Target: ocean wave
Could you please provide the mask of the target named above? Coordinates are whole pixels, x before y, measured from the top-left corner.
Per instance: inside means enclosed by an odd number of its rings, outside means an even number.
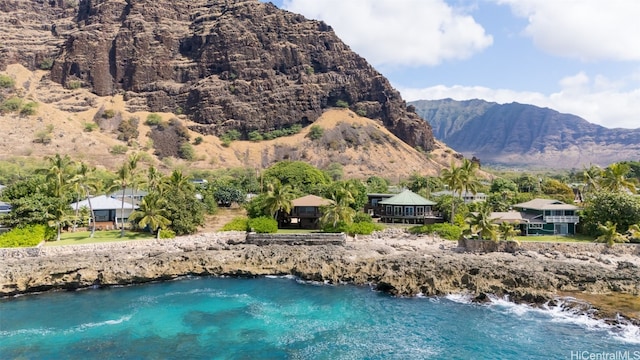
[[[89,323],[82,324],[74,327],[63,332],[65,335],[74,333],[78,332],[82,332],[92,328],[107,326],[117,325],[129,321],[133,317],[133,313],[129,315],[125,315],[117,319],[113,320],[106,320],[101,322]]]
[[[575,325],[590,331],[602,331],[606,332],[613,338],[621,342],[632,344],[640,344],[640,327],[637,326],[620,317],[617,318],[615,323],[611,324],[602,319],[594,317],[596,310],[584,303],[579,302],[573,298],[561,298],[555,299],[554,305],[547,303],[539,307],[511,302],[508,297],[499,297],[489,295],[490,302],[483,304],[507,313],[515,315],[519,317],[538,316],[546,316],[551,322]]]

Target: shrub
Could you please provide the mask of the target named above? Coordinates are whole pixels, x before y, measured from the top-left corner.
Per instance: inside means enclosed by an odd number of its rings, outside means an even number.
[[[0,74],[0,88],[13,88],[15,85],[15,80],[11,77],[7,75]]]
[[[101,116],[105,119],[110,119],[114,117],[115,115],[115,110],[111,109],[106,109],[108,110],[104,110]]]
[[[248,223],[249,227],[253,231],[257,233],[276,233],[278,230],[278,224],[276,220],[272,218],[268,217],[260,217],[256,218],[250,219]]]
[[[198,145],[202,143],[203,141],[203,137],[199,136],[197,136],[194,140],[194,145]]]
[[[139,120],[137,117],[130,117],[128,120],[122,121],[118,127],[118,131],[121,133],[117,135],[118,140],[129,142],[130,141],[138,138],[139,134],[138,128]]]
[[[367,113],[365,109],[359,108],[356,112],[356,114],[362,117],[366,117]]]
[[[42,241],[50,238],[50,233],[47,226],[43,225],[27,225],[29,226],[15,228],[8,232],[0,235],[0,248],[26,247],[30,247],[38,245]]]
[[[322,227],[322,231],[328,233],[336,233],[347,232],[348,228],[348,225],[344,222],[338,222],[334,227],[332,223],[327,224]]]
[[[84,123],[84,131],[87,132],[91,132],[97,129],[98,127],[99,126],[95,123],[91,122],[87,123]]]
[[[21,109],[23,101],[21,98],[15,96],[5,100],[0,107],[0,110],[3,112],[9,113],[13,112],[17,112]]]
[[[176,235],[174,231],[169,229],[161,229],[159,235],[160,239],[171,239],[176,237]]]
[[[434,224],[418,226],[415,226],[408,229],[409,232],[415,234],[435,234],[445,239],[452,240],[458,240],[462,234],[462,229],[458,226],[447,223],[440,223],[438,224]]]
[[[153,126],[158,125],[162,122],[162,117],[159,115],[155,113],[149,113],[144,124],[149,126]]]
[[[24,116],[30,116],[35,115],[37,111],[38,103],[34,102],[29,102],[23,106],[20,110],[20,114]]]
[[[379,231],[384,228],[382,225],[371,222],[357,222],[348,226],[346,231],[349,235],[353,235],[357,234],[362,235],[369,235],[375,231]]]
[[[44,129],[42,129],[36,132],[34,142],[36,143],[49,144],[53,138],[52,133],[54,128],[52,124],[50,124]]]
[[[180,145],[178,152],[180,158],[190,161],[193,161],[195,158],[195,151],[193,147],[190,143],[186,142],[185,142]]]
[[[49,70],[52,68],[53,64],[53,59],[48,58],[42,60],[39,65],[40,69],[45,70]]]
[[[313,140],[317,140],[321,138],[322,138],[323,134],[324,134],[324,130],[321,126],[317,125],[312,125],[309,130],[308,137]]]
[[[82,87],[82,83],[80,81],[74,80],[73,81],[69,81],[67,84],[67,88],[73,90],[78,89]]]
[[[250,132],[249,132],[248,136],[250,141],[260,141],[264,139],[262,135],[259,131],[255,130]]]
[[[336,102],[336,106],[342,108],[347,108],[349,107],[349,103],[343,100],[337,100]]]
[[[119,145],[115,145],[110,149],[110,153],[117,155],[124,154],[128,151],[128,147],[127,146],[118,144]]]
[[[221,230],[222,231],[248,231],[249,229],[249,219],[247,218],[241,217],[237,217],[233,219],[229,222],[230,223],[225,224]]]
[[[372,219],[371,215],[368,214],[360,211],[361,212],[357,212],[354,217],[353,220],[354,223],[373,223],[373,219]]]

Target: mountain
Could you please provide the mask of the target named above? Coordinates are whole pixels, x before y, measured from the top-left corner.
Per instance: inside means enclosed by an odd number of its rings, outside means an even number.
[[[36,116],[24,116],[5,112],[0,115],[0,125],[8,131],[0,144],[5,144],[4,154],[36,155],[66,150],[109,166],[120,161],[112,149],[119,146],[119,151],[146,151],[167,163],[187,139],[201,138],[189,165],[193,167],[248,166],[263,167],[284,158],[305,157],[316,166],[327,166],[329,162],[337,162],[361,175],[406,175],[410,171],[435,174],[451,156],[459,156],[434,139],[430,125],[412,111],[386,79],[337,37],[330,26],[255,0],[0,0],[0,71],[17,80],[14,88],[0,90],[0,100],[15,96],[38,104]],[[349,108],[341,113],[347,124],[351,118],[370,119],[370,140],[354,139],[351,130],[343,128],[333,139],[329,144],[306,143],[305,137],[285,148],[276,146],[285,139],[249,142],[251,136],[303,127],[302,135],[328,112],[335,112],[337,108]],[[163,123],[158,126],[146,124],[142,120],[151,112],[161,114]],[[356,167],[344,155],[346,147],[358,151]],[[238,133],[239,139],[230,144],[219,139]],[[36,145],[21,146],[20,142],[35,137]],[[371,146],[383,146],[387,151],[374,152]],[[99,131],[88,131],[92,122],[99,126]],[[45,142],[40,135],[45,129],[50,129]],[[416,165],[403,166],[399,161],[407,156],[406,162]]]
[[[485,163],[492,163],[516,166],[527,166],[557,168],[573,168],[591,164],[604,166],[617,161],[640,159],[640,129],[609,129],[589,122],[575,115],[563,114],[551,109],[516,103],[500,104],[479,100],[457,101],[450,99],[442,100],[421,100],[408,103],[415,107],[417,113],[431,124],[435,137],[454,149],[468,156],[475,156]]]

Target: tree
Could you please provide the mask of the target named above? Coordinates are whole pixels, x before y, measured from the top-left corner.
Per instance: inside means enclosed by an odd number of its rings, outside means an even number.
[[[592,193],[586,200],[581,217],[581,222],[583,226],[583,232],[588,235],[595,236],[599,233],[598,229],[598,225],[607,221],[616,224],[620,232],[626,232],[631,225],[640,223],[640,198],[633,195],[620,192],[616,193],[603,191]]]
[[[575,198],[573,190],[566,184],[555,179],[548,179],[542,183],[542,192],[551,198],[555,199],[560,200],[566,203],[573,203]]]
[[[480,240],[487,238],[496,241],[498,240],[497,227],[498,227],[495,223],[495,219],[491,219],[491,209],[488,204],[484,204],[484,205],[480,207],[479,211],[474,213],[470,213],[466,220],[469,225],[472,233],[477,233]]]
[[[162,198],[160,194],[155,192],[151,192],[144,197],[141,201],[138,209],[132,212],[129,218],[131,222],[137,223],[140,228],[144,228],[148,226],[151,233],[156,233],[157,239],[160,239],[160,230],[165,228],[172,223],[168,218],[169,214],[166,208],[166,199]]]
[[[598,229],[601,234],[596,240],[596,242],[601,242],[605,243],[610,247],[617,243],[622,243],[630,241],[624,236],[617,231],[617,224],[610,222],[612,221],[607,221],[604,225],[600,224],[598,225]]]
[[[332,204],[322,207],[322,216],[320,221],[324,228],[324,226],[331,224],[333,228],[336,228],[338,223],[351,224],[356,213],[354,209],[349,206],[349,198],[338,193],[334,193],[332,196]]]
[[[367,179],[366,182],[367,191],[370,193],[387,193],[388,191],[389,182],[385,179],[381,177],[377,176],[372,176]]]
[[[293,191],[290,185],[284,185],[278,181],[275,180],[267,185],[268,190],[264,199],[263,205],[265,208],[265,212],[269,214],[274,219],[278,220],[278,212],[289,213],[292,208]]]
[[[462,173],[461,175],[462,185],[462,190],[468,193],[476,194],[478,189],[481,185],[477,177],[477,171],[479,167],[478,162],[471,161],[465,158],[462,163],[460,168]],[[462,193],[460,191],[460,197],[462,197]]]
[[[235,187],[226,185],[222,185],[217,187],[213,192],[213,196],[217,203],[222,206],[226,207],[230,207],[232,203],[236,203],[241,204],[245,201],[246,197],[246,193],[240,189]]]
[[[636,188],[634,183],[628,180],[627,176],[631,169],[629,165],[625,163],[615,163],[610,165],[603,171],[601,181],[600,179],[601,188],[608,191],[617,192],[627,190],[632,193],[636,193]]]
[[[264,181],[267,183],[275,179],[279,180],[282,185],[288,185],[293,189],[306,194],[319,194],[324,187],[331,182],[326,174],[318,169],[304,162],[298,161],[281,161],[265,170],[263,174]]]
[[[448,185],[453,194],[457,192],[460,196],[465,186],[465,176],[462,167],[457,167],[452,160],[451,164],[450,169],[443,169],[441,173],[441,177],[444,183]],[[453,200],[451,203],[451,223],[453,223],[455,216],[455,203]]]
[[[121,206],[121,232],[120,237],[124,237],[125,232],[124,227],[124,207],[126,192],[126,188],[131,188],[132,191],[137,188],[137,166],[140,156],[138,153],[132,153],[126,160],[122,166],[118,169],[117,174],[117,178],[115,183],[120,187],[122,191]]]
[[[513,224],[507,222],[503,222],[499,225],[498,230],[499,232],[501,237],[505,240],[515,239],[513,238],[518,235],[518,231],[514,229],[514,228]]]
[[[501,194],[505,192],[512,192],[514,193],[518,191],[518,185],[514,182],[508,179],[502,178],[496,178],[492,183],[489,191],[492,193],[499,193]]]
[[[600,188],[600,184],[602,176],[603,171],[600,167],[592,164],[589,168],[584,169],[581,175],[581,180],[585,182],[585,186],[584,191],[585,193],[598,191]]]
[[[168,227],[178,235],[182,235],[195,233],[199,226],[204,225],[204,213],[205,211],[204,204],[196,198],[196,193],[193,186],[180,188],[169,183],[168,187],[162,196],[166,199],[167,218],[172,222]]]
[[[70,158],[67,154],[63,157],[57,154],[54,157],[45,157],[49,164],[49,168],[39,171],[45,174],[45,177],[50,188],[51,195],[61,198],[65,196],[65,191],[73,175],[72,170],[72,163]]]

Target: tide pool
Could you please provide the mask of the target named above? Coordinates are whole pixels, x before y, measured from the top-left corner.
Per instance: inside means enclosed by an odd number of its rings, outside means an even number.
[[[612,326],[582,315],[563,312],[556,308],[551,310],[537,309],[496,299],[489,305],[470,304],[463,297],[433,298],[397,298],[361,287],[328,285],[308,283],[287,277],[246,279],[228,278],[186,278],[174,281],[133,286],[25,296],[0,300],[0,359],[349,359],[581,359],[591,354],[614,353],[627,354],[628,359],[640,359],[640,330],[632,326]]]

